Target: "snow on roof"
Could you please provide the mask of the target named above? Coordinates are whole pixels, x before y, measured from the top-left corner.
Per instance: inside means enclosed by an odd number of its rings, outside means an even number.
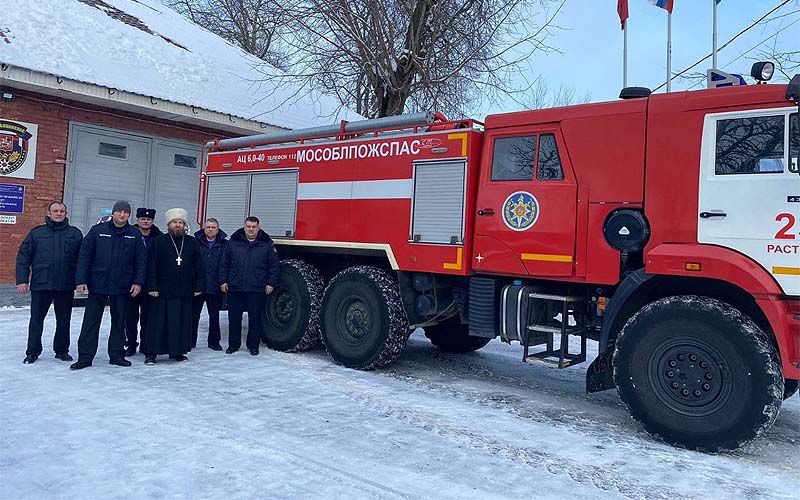
[[[284,83],[264,82],[264,72],[279,71],[183,17],[155,0],[30,0],[5,10],[0,18],[0,62],[14,66],[96,85],[117,89],[292,129],[334,123],[340,119],[359,120],[361,116],[341,106],[334,98],[314,91],[299,90]]]

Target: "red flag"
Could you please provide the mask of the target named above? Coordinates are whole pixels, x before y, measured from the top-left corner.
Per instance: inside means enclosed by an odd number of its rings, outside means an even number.
[[[628,4],[628,0],[618,0],[617,11],[620,18],[621,26],[624,31],[626,21],[629,17]]]

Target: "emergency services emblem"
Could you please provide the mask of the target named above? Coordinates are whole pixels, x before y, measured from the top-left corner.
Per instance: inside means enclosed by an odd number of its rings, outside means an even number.
[[[29,142],[32,135],[24,125],[14,122],[0,120],[0,175],[8,175],[15,172],[22,167],[28,155],[29,147]]]
[[[539,207],[537,199],[530,193],[523,191],[512,193],[505,201],[503,207],[503,219],[507,227],[515,231],[523,231],[528,229],[534,225],[538,218],[539,214]]]

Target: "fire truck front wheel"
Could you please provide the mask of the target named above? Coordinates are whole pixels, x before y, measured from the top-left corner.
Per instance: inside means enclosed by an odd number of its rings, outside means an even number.
[[[784,391],[782,372],[775,349],[767,335],[750,319],[728,304],[707,297],[693,296],[679,296],[664,298],[648,304],[626,323],[617,341],[613,360],[615,381],[620,396],[634,418],[643,424],[646,430],[670,443],[705,451],[736,448],[755,438],[771,426],[779,412]]]
[[[319,314],[324,286],[322,278],[317,268],[303,260],[282,260],[279,281],[272,294],[268,295],[263,320],[262,339],[270,348],[280,351],[302,351],[311,349],[320,343],[320,325]]]
[[[398,357],[404,349],[410,333],[408,322],[402,303],[397,283],[386,271],[370,266],[355,266],[343,270],[332,279],[325,291],[322,306],[322,337],[326,348],[335,361],[348,367],[366,370],[379,368],[388,364]]]

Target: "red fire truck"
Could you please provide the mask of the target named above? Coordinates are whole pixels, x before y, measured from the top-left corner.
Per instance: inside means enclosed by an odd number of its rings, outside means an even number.
[[[322,341],[335,362],[358,369],[379,368],[399,357],[412,330],[421,327],[435,346],[450,352],[476,351],[495,338],[524,345],[523,361],[550,363],[562,369],[586,360],[588,340],[598,342],[598,354],[586,372],[588,392],[615,388],[635,419],[667,442],[702,450],[733,449],[762,433],[776,418],[783,400],[797,391],[800,368],[800,187],[797,114],[800,75],[787,85],[756,85],[652,95],[644,88],[623,89],[620,101],[491,115],[483,123],[470,119],[450,121],[439,115],[424,113],[210,142],[200,185],[200,220],[213,216],[228,231],[242,226],[245,215],[257,215],[276,243],[282,260],[281,283],[267,301],[264,342],[277,351],[303,351]]]

